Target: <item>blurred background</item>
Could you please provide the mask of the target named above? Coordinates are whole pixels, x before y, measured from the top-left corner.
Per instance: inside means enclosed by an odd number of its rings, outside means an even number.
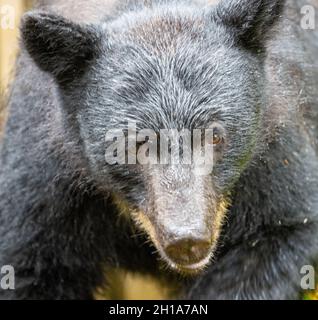
[[[14,75],[14,71],[15,61],[19,46],[19,23],[22,14],[32,6],[33,0],[0,0],[0,93],[7,93],[10,82]],[[113,270],[111,278],[111,289],[108,293],[100,289],[96,295],[97,299],[161,299],[170,297],[171,292],[156,280],[135,275],[127,274],[120,270]],[[317,293],[309,293],[303,298],[308,299],[318,299],[318,290]]]
[[[32,1],[28,0],[0,0],[0,81],[1,91],[7,88],[8,83],[11,79],[16,55],[18,48],[18,28],[19,22],[21,15],[27,8],[31,6]]]

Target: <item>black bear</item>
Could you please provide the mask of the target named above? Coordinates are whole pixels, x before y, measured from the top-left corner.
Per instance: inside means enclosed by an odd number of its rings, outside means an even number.
[[[8,104],[8,117],[0,148],[0,265],[12,265],[15,269],[15,290],[0,291],[0,297],[7,299],[93,299],[96,288],[104,284],[104,271],[116,268],[153,275],[174,282],[179,289],[178,297],[188,299],[297,299],[300,291],[301,266],[314,264],[318,251],[318,67],[318,31],[301,28],[301,7],[306,4],[318,9],[317,0],[226,0],[205,2],[185,0],[121,1],[57,1],[39,1],[37,8],[23,16],[21,30],[21,52]],[[181,130],[190,130],[193,149],[196,129],[213,152],[211,171],[199,171],[196,163],[169,162],[155,163],[153,148],[169,144],[164,158],[184,157],[181,148],[174,148],[176,142],[187,145]],[[160,136],[162,130],[173,130],[169,138]],[[138,153],[144,156],[128,162],[129,155]],[[108,140],[107,134],[116,130],[118,136]],[[135,125],[135,134],[128,128],[129,122]],[[130,144],[129,134],[138,140]],[[158,134],[156,139],[150,139],[151,132]],[[161,155],[161,151],[156,153],[156,161]]]

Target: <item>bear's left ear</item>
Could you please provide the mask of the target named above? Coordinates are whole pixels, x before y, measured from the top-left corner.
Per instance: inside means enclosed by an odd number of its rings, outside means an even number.
[[[63,83],[71,81],[82,72],[92,59],[97,55],[100,38],[99,33],[92,26],[82,26],[72,22],[58,15],[35,11],[25,14],[22,20],[21,31],[22,39],[25,46],[30,55],[39,67],[43,70],[52,74],[57,79],[59,83]]]
[[[282,14],[286,0],[221,0],[216,6],[213,12],[213,19],[227,28],[233,35],[235,40],[241,45],[247,48],[257,50],[262,49],[268,36],[269,32],[273,26],[279,19]]]

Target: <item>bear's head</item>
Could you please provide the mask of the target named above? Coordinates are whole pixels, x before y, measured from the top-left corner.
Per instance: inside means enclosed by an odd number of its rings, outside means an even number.
[[[284,0],[224,0],[215,5],[200,9],[191,5],[183,6],[163,2],[149,7],[133,9],[115,19],[108,19],[98,25],[80,25],[56,15],[37,11],[25,14],[22,25],[22,36],[25,47],[38,66],[53,76],[58,85],[62,111],[65,115],[65,121],[76,128],[93,179],[106,192],[111,193],[120,210],[126,212],[140,228],[146,232],[163,260],[172,268],[185,273],[197,272],[207,265],[215,250],[228,205],[228,198],[232,188],[257,151],[263,127],[266,98],[264,94],[264,62],[266,54],[266,41],[272,28],[282,11]]]

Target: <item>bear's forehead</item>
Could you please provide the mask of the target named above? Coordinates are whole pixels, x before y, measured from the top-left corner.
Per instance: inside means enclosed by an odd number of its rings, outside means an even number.
[[[175,11],[169,8],[156,11],[147,11],[139,13],[131,13],[124,20],[120,18],[109,24],[107,22],[103,25],[109,30],[115,41],[130,43],[134,43],[142,47],[155,54],[166,53],[174,53],[179,48],[183,46],[204,41],[206,33],[206,22],[201,10],[193,12],[188,10],[182,11]]]
[[[140,43],[155,53],[175,53],[177,49],[184,45],[186,40],[188,43],[201,41],[202,39],[203,22],[199,20],[191,20],[190,18],[164,17],[159,17],[148,21],[148,22],[134,28],[130,32],[137,40]]]
[[[190,41],[199,40],[202,36],[204,24],[202,20],[197,19],[190,17],[184,17],[180,16],[178,17],[170,15],[164,15],[162,16],[154,17],[144,22],[137,25],[128,31],[128,35],[134,37],[138,41],[147,46],[159,51],[172,50],[176,47],[180,40],[186,38]]]

